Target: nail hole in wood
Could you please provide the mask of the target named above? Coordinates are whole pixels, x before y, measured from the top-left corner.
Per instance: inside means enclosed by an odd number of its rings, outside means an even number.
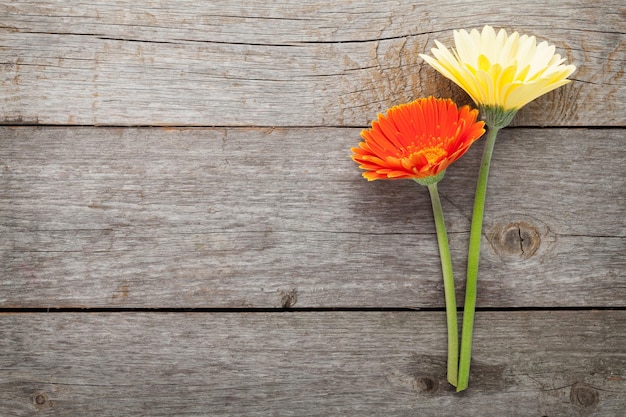
[[[38,393],[33,395],[33,401],[36,406],[41,407],[48,405],[48,398],[47,394],[43,393]]]

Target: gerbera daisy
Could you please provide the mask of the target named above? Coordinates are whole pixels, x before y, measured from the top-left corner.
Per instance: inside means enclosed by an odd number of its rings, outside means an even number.
[[[454,31],[455,48],[450,52],[441,42],[435,41],[437,47],[432,49],[433,57],[420,54],[423,59],[443,75],[454,82],[466,91],[477,105],[489,129],[476,188],[470,235],[468,255],[466,289],[457,391],[468,388],[473,326],[477,292],[477,282],[484,207],[491,158],[498,130],[509,124],[519,109],[536,98],[569,82],[567,78],[577,68],[573,65],[563,65],[565,60],[555,53],[555,47],[545,42],[537,44],[535,36],[519,35],[516,31],[509,36],[502,28],[497,34],[491,26],[485,26],[480,33],[475,29],[468,33],[464,30]]]
[[[555,52],[555,46],[544,42],[537,44],[535,36],[519,35],[517,31],[509,36],[503,28],[496,33],[493,27],[486,25],[481,32],[475,29],[470,32],[463,30],[453,31],[455,46],[450,52],[440,41],[435,41],[436,47],[431,50],[433,57],[423,54],[419,54],[423,59],[440,73],[464,89],[470,96],[487,119],[487,125],[491,127],[508,125],[517,110],[538,97],[569,82],[567,78],[577,68],[573,65],[563,65],[565,59]]]
[[[373,121],[370,129],[361,131],[361,135],[364,140],[359,146],[351,149],[353,153],[352,157],[366,172],[362,175],[369,180],[384,179],[413,179],[421,183],[437,181],[442,177],[447,167],[465,153],[474,142],[485,133],[483,121],[477,121],[478,111],[465,106],[459,109],[451,99],[437,99],[430,97],[416,100],[407,104],[398,105],[389,109],[385,115],[379,113],[377,121]]]
[[[438,241],[444,286],[448,335],[448,364],[447,379],[452,385],[457,386],[458,361],[458,334],[453,273],[449,247],[442,208],[436,184],[443,176],[447,167],[463,155],[476,140],[484,134],[484,121],[477,122],[478,111],[465,106],[460,109],[449,99],[437,99],[430,97],[393,107],[384,115],[380,114],[377,121],[372,122],[372,128],[360,132],[364,141],[354,148],[352,157],[366,172],[362,175],[369,180],[384,179],[412,179],[429,188]]]

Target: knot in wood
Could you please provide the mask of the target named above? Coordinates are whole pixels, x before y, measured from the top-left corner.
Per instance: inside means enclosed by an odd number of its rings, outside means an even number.
[[[492,229],[490,238],[493,248],[500,257],[506,260],[528,259],[536,253],[541,244],[541,234],[538,227],[524,221],[518,221],[504,224],[498,224]]]
[[[52,402],[51,401],[50,402],[46,393],[40,392],[41,393],[37,393],[32,396],[33,403],[38,407],[42,407],[51,406]]]
[[[599,400],[599,394],[597,390],[585,384],[576,384],[571,388],[570,397],[570,401],[575,405],[585,408],[593,407],[598,404]]]
[[[439,387],[439,383],[438,379],[430,376],[421,376],[416,378],[415,383],[416,389],[421,392],[430,393],[436,392]]]
[[[280,299],[281,307],[286,309],[289,308],[293,307],[296,303],[298,294],[296,289],[294,288],[287,292],[285,291],[280,291],[279,296],[280,294],[281,300]]]

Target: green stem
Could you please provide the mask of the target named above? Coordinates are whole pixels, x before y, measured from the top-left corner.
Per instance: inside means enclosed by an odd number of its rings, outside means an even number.
[[[442,208],[436,183],[428,185],[430,194],[437,235],[441,263],[443,276],[446,310],[448,335],[448,346],[447,379],[453,386],[457,387],[458,359],[458,336],[457,309],[455,297],[455,289],[452,265],[448,241]]]
[[[477,282],[484,207],[490,163],[497,134],[500,128],[490,128],[481,163],[476,190],[470,234],[468,254],[466,290],[463,319],[461,345],[457,391],[462,391],[468,387],[472,344],[472,338],[477,292]]]

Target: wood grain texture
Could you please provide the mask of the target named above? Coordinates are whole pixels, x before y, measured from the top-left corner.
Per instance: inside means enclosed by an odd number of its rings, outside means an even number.
[[[39,1],[13,0],[0,2],[0,122],[7,124],[264,126],[363,126],[388,106],[431,94],[454,97],[458,102],[468,102],[467,96],[420,60],[417,54],[431,50],[435,39],[450,45],[453,29],[481,27],[486,24],[530,34],[556,45],[560,53],[579,68],[573,76],[574,82],[526,106],[514,121],[520,126],[625,126],[626,89],[623,81],[626,44],[625,12],[621,0],[606,0],[582,4],[578,1],[532,1],[504,4],[499,1],[450,1],[433,4],[408,1],[361,1],[305,2],[293,0],[251,4],[243,1],[191,1],[129,3],[125,1]]]
[[[359,142],[359,130],[330,128],[301,129],[53,128],[0,128],[0,307],[34,307],[442,307],[443,299],[436,239],[427,190],[409,181],[367,183],[349,157],[349,148]],[[626,169],[622,130],[611,129],[508,129],[502,130],[496,146],[487,200],[478,305],[483,307],[624,306],[625,243],[624,192]],[[449,232],[460,300],[474,187],[482,145],[479,141],[464,158],[450,168],[440,186]]]
[[[405,416],[458,415],[482,417],[571,416],[621,417],[626,406],[626,255],[626,149],[624,143],[626,95],[626,10],[620,0],[504,3],[497,0],[428,2],[394,1],[156,1],[0,0],[0,205],[0,416]],[[477,313],[470,390],[457,395],[445,381],[445,313],[405,309],[443,308],[443,294],[434,225],[427,190],[408,181],[367,183],[349,156],[363,126],[391,105],[432,94],[468,103],[467,96],[418,58],[439,40],[450,45],[453,29],[481,27],[486,24],[526,33],[556,45],[557,51],[578,67],[571,83],[529,104],[499,136],[490,175],[477,306],[494,309]],[[461,305],[473,192],[482,146],[480,142],[449,170],[440,185]],[[97,308],[101,311],[35,313],[25,308]],[[264,313],[246,308],[277,309]]]
[[[117,416],[121,415],[162,416],[399,416],[478,416],[482,417],[573,416],[622,417],[626,374],[626,311],[589,311],[585,312],[500,312],[478,313],[476,325],[473,372],[469,391],[456,395],[445,381],[445,313],[411,312],[364,312],[215,314],[200,313],[182,314],[100,314],[94,313],[0,314],[0,350],[13,354],[0,356],[0,414],[8,416]]]

